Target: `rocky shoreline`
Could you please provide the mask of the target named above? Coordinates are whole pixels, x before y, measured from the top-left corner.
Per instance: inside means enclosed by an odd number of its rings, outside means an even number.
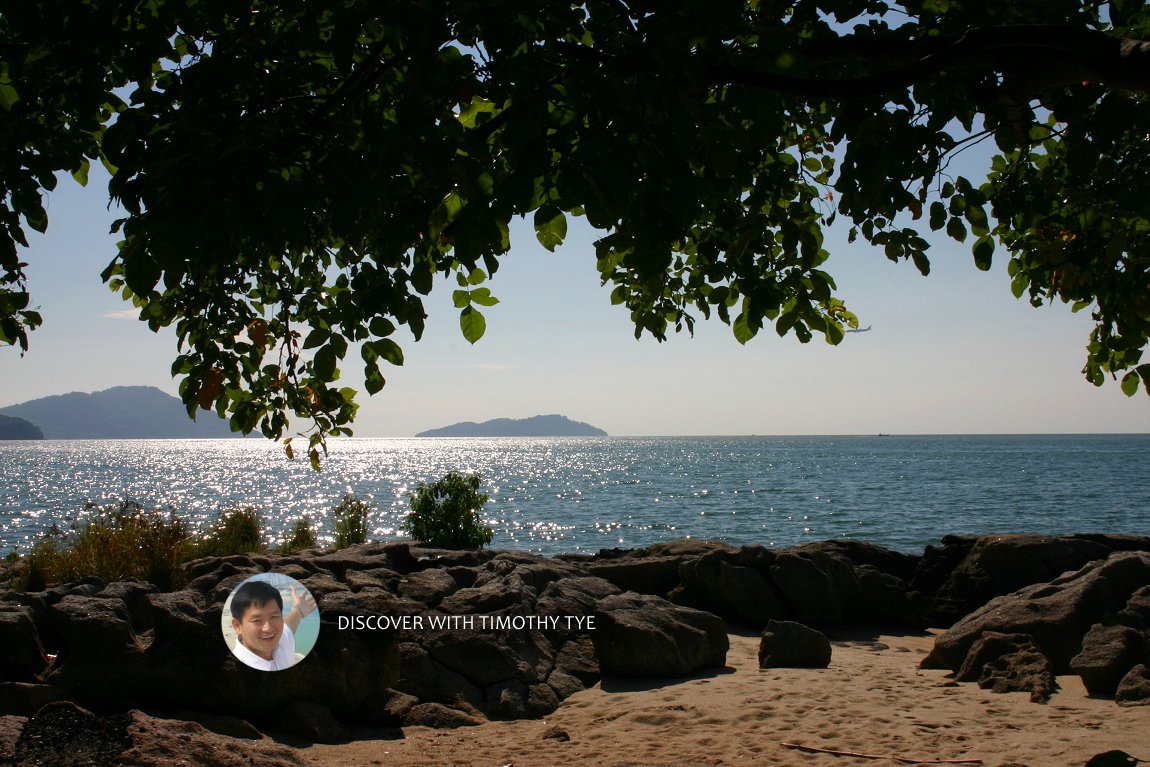
[[[108,723],[137,709],[198,721],[219,732],[259,736],[256,728],[285,732],[311,742],[343,742],[358,727],[459,727],[489,720],[545,717],[569,696],[608,677],[633,676],[668,680],[725,664],[730,626],[765,632],[759,663],[811,645],[810,634],[859,624],[920,631],[928,627],[945,629],[923,663],[996,691],[1027,690],[1037,702],[1049,696],[1058,674],[1077,673],[1092,695],[1107,695],[1122,705],[1150,704],[1150,538],[1112,535],[1067,536],[1000,535],[981,537],[949,536],[917,557],[854,541],[828,541],[779,550],[682,539],[641,549],[546,557],[511,550],[445,551],[396,542],[282,556],[235,556],[191,562],[187,588],[163,594],[149,583],[91,580],[31,593],[0,591],[0,712],[7,732],[22,733],[46,716],[68,718],[74,710]],[[307,660],[281,673],[255,672],[236,661],[220,637],[222,606],[231,589],[252,574],[281,572],[304,583],[320,603],[320,636]],[[399,627],[379,628],[370,616],[388,618]]]

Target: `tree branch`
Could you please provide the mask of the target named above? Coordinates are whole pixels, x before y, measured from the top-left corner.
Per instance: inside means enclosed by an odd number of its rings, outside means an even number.
[[[1150,93],[1150,42],[1118,37],[1101,31],[1059,26],[1021,25],[972,29],[961,37],[912,41],[903,51],[891,50],[891,41],[883,39],[867,40],[852,36],[810,47],[807,57],[823,65],[850,60],[890,61],[904,59],[887,70],[855,77],[795,76],[761,69],[746,56],[720,63],[702,62],[708,79],[716,83],[751,86],[807,98],[846,98],[876,96],[899,90],[951,69],[984,69],[1015,78],[1014,88],[1033,93],[1070,84],[1090,81],[1142,93]],[[840,57],[829,51],[840,45]],[[869,47],[873,56],[865,56]]]

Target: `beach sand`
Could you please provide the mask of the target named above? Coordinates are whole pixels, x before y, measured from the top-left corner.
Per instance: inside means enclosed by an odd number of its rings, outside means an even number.
[[[395,766],[560,767],[567,765],[653,766],[682,765],[836,765],[895,765],[902,760],[968,760],[990,766],[1080,767],[1098,753],[1118,748],[1142,759],[1150,759],[1150,707],[1119,707],[1111,700],[1090,698],[1077,676],[1058,677],[1061,689],[1048,704],[1032,703],[1026,693],[993,694],[973,684],[952,682],[944,671],[918,669],[919,662],[933,644],[933,635],[896,635],[854,629],[849,635],[831,635],[835,643],[829,669],[758,669],[758,636],[732,633],[726,668],[677,681],[613,679],[570,697],[548,719],[493,723],[452,730],[405,727],[402,738],[370,737],[341,745],[312,745],[296,753],[325,767]],[[799,750],[787,744],[880,757],[845,756]],[[570,740],[546,737],[561,730]]]

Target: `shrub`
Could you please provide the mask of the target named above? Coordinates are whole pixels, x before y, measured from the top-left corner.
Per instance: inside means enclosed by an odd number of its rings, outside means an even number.
[[[165,591],[179,588],[185,582],[182,566],[191,548],[189,532],[183,522],[173,513],[165,515],[132,501],[105,507],[89,504],[81,517],[72,523],[70,534],[53,524],[24,559],[22,576],[18,585],[27,590],[38,590],[52,584],[78,580],[95,575],[107,582],[133,577],[148,581]]]
[[[297,520],[292,527],[290,533],[280,545],[277,550],[282,553],[293,553],[312,548],[316,546],[316,537],[309,518],[305,516]]]
[[[204,537],[196,545],[196,555],[221,557],[236,554],[264,552],[266,548],[263,538],[263,525],[258,511],[252,507],[239,507],[222,511],[217,521]]]
[[[408,493],[411,510],[402,526],[416,541],[443,548],[480,548],[490,543],[494,531],[482,523],[478,509],[490,499],[487,495],[478,493],[480,478],[478,474],[463,475],[451,471],[443,478],[429,484],[420,482],[414,493]]]
[[[333,510],[335,539],[334,544],[336,549],[342,549],[352,545],[364,543],[367,539],[367,519],[370,508],[368,502],[357,497],[354,493],[348,492]]]

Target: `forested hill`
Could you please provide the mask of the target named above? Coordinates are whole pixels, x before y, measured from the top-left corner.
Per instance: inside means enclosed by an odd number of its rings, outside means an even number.
[[[0,415],[0,440],[36,440],[45,439],[42,431],[33,423],[21,418]]]
[[[520,437],[607,436],[607,432],[583,422],[573,421],[562,415],[541,415],[523,419],[513,419],[503,418],[491,420],[482,423],[464,422],[419,433],[416,437]]]
[[[196,422],[190,419],[181,401],[155,387],[125,386],[92,393],[77,392],[46,397],[2,408],[0,414],[23,419],[38,426],[46,439],[186,438],[213,438],[237,436],[230,429],[227,422],[211,412],[199,411]]]

